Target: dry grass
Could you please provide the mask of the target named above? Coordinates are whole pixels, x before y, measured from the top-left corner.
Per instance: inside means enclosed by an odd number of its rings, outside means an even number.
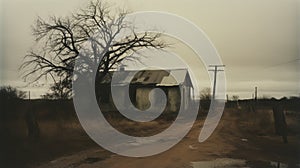
[[[24,118],[22,118],[23,114],[13,120],[9,120],[0,123],[3,125],[1,132],[4,137],[1,144],[6,144],[1,152],[5,154],[6,161],[15,164],[19,164],[16,166],[35,164],[39,162],[48,161],[64,155],[66,155],[89,148],[99,148],[85,133],[78,120],[71,103],[66,104],[62,104],[62,107],[52,107],[48,109],[46,108],[48,107],[42,104],[35,108],[40,129],[41,136],[38,142],[30,142],[27,136],[27,127]],[[231,130],[226,132],[226,135],[231,134],[236,137],[236,132],[240,132],[239,137],[246,137],[250,135],[259,136],[271,136],[275,137],[274,124],[272,110],[268,109],[258,109],[256,112],[246,109],[227,108],[223,114],[226,115],[225,119],[236,119],[239,123],[236,130]],[[150,122],[141,123],[122,118],[115,114],[117,112],[111,112],[106,116],[111,125],[123,133],[134,136],[150,136],[161,132],[167,128],[173,123],[173,119],[176,118],[176,115],[165,115],[165,116]],[[287,116],[289,135],[300,135],[299,127],[300,123],[299,113],[289,112]],[[201,112],[199,120],[204,121],[206,113]],[[0,167],[2,166],[0,161]]]

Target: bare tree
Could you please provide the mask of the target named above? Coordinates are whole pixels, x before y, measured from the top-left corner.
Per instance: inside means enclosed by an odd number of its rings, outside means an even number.
[[[105,3],[101,1],[92,1],[86,8],[82,9],[68,17],[51,17],[48,22],[39,17],[33,27],[33,34],[40,49],[36,50],[32,49],[25,57],[24,61],[20,68],[23,72],[23,76],[26,81],[32,75],[31,82],[37,81],[44,76],[51,76],[55,83],[58,77],[70,83],[76,58],[78,58],[82,50],[87,48],[86,45],[89,44],[89,51],[84,51],[90,57],[85,63],[92,64],[97,64],[100,78],[108,74],[109,71],[116,68],[124,59],[133,60],[138,60],[137,56],[132,55],[143,48],[148,48],[161,49],[167,46],[161,39],[161,34],[147,32],[137,33],[132,23],[125,21],[125,17],[129,14],[126,11],[110,7]],[[116,38],[123,30],[130,30],[130,34],[120,40]]]
[[[61,99],[65,100],[70,98],[72,96],[71,87],[71,82],[67,80],[60,80],[54,84],[50,87],[50,93],[45,93],[47,94],[40,96],[44,99]]]
[[[0,113],[0,119],[5,118],[6,115],[8,114],[12,114],[15,110],[17,105],[22,101],[19,100],[27,98],[26,97],[26,92],[18,90],[19,89],[9,86],[1,86],[0,89],[0,104],[1,108]]]
[[[211,93],[211,88],[208,87],[203,89],[200,91],[200,99],[203,100],[211,100],[211,96],[212,98]]]
[[[200,92],[200,105],[201,109],[205,110],[209,110],[212,96],[211,88],[207,87],[203,89]]]
[[[233,95],[232,98],[233,101],[238,101],[239,100],[239,96],[237,95]]]

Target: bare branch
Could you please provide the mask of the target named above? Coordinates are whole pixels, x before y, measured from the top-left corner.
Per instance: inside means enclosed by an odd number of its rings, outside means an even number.
[[[133,57],[134,53],[138,53],[139,49],[147,48],[162,49],[168,46],[161,39],[161,33],[155,33],[147,32],[136,34],[131,23],[124,21],[128,13],[124,10],[114,9],[102,1],[97,1],[93,1],[86,7],[68,17],[51,17],[46,21],[39,17],[32,28],[35,39],[38,45],[39,50],[30,51],[24,58],[23,64],[19,68],[24,72],[22,77],[26,80],[30,76],[36,75],[34,81],[38,80],[43,76],[49,75],[54,79],[55,77],[66,78],[63,80],[71,79],[75,62],[79,55],[81,50],[87,50],[89,45],[90,51],[86,51],[86,59],[83,63],[82,68],[92,65],[98,65],[98,72],[108,72],[125,59],[138,59],[138,57]],[[131,29],[132,34],[117,41],[116,36],[126,29]]]

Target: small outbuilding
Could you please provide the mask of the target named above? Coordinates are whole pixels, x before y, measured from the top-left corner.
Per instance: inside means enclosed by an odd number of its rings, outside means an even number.
[[[128,107],[128,104],[131,103],[141,110],[145,110],[150,107],[150,103],[149,99],[151,95],[151,90],[157,88],[162,89],[166,96],[167,102],[165,110],[171,112],[175,112],[179,110],[181,105],[182,105],[184,109],[187,109],[192,100],[193,94],[193,87],[191,79],[187,69],[154,70],[143,70],[139,71],[131,70],[126,70],[122,69],[118,71],[111,72],[105,76],[101,82],[96,83],[98,99],[99,103],[114,104],[112,98],[111,93],[111,89],[118,92],[118,101],[123,106],[119,108],[124,108]],[[162,102],[158,96],[152,95],[155,97],[154,102],[154,106],[160,106]],[[129,100],[126,94],[128,92],[128,88],[129,86]],[[112,76],[118,80],[116,81],[112,80]]]

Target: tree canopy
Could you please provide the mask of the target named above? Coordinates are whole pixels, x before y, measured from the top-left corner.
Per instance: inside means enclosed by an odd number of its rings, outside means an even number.
[[[161,33],[145,32],[135,32],[135,27],[132,23],[125,21],[125,17],[129,14],[126,10],[111,6],[104,2],[99,0],[90,2],[86,7],[81,9],[69,16],[65,17],[58,17],[52,16],[49,20],[45,20],[39,17],[36,21],[32,28],[34,37],[38,47],[31,50],[25,55],[23,63],[20,68],[23,72],[23,76],[26,81],[29,77],[31,82],[36,81],[45,76],[49,76],[55,81],[56,85],[65,84],[60,87],[67,87],[69,90],[71,86],[65,83],[71,83],[71,79],[74,72],[75,61],[79,56],[81,52],[88,53],[88,64],[96,64],[98,67],[97,71],[100,72],[101,76],[105,76],[111,70],[116,68],[124,59],[133,60],[138,60],[138,56],[133,55],[143,48],[148,48],[161,49],[167,46],[161,38]],[[123,30],[130,30],[130,34],[121,39],[116,38]]]

